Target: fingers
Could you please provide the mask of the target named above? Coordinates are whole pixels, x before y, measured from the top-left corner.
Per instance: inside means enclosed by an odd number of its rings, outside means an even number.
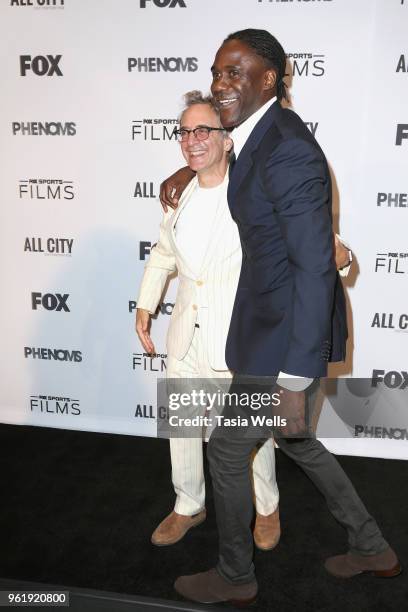
[[[165,182],[167,181],[164,181],[160,186],[160,201],[163,209],[166,214],[168,210],[168,208],[166,198],[166,193]]]
[[[155,352],[155,348],[150,336],[149,330],[150,324],[150,315],[148,311],[140,309],[137,310],[135,329],[141,343],[145,351],[150,354]]]
[[[181,190],[180,186],[177,186],[172,182],[167,179],[167,180],[162,183],[160,187],[160,199],[164,212],[168,213],[168,208],[175,209],[177,208],[180,195],[182,190]]]

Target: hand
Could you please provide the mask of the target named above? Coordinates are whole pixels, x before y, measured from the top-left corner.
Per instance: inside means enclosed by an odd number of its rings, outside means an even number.
[[[286,419],[286,425],[279,426],[273,429],[276,437],[284,437],[288,438],[295,437],[308,437],[308,431],[305,418],[305,391],[292,391],[284,388],[277,384],[275,391],[279,393],[280,400],[280,404],[273,409],[273,415],[279,415],[282,419]]]
[[[150,313],[146,310],[137,308],[135,325],[135,329],[142,345],[147,354],[156,353],[155,348],[149,333],[151,321],[150,318]]]
[[[175,209],[177,208],[179,199],[182,193],[195,174],[188,166],[187,166],[180,169],[160,184],[160,199],[164,212],[168,212],[168,207]]]
[[[343,244],[340,240],[336,234],[335,237],[335,258],[337,271],[349,265],[350,263],[349,253],[349,249],[345,246]]]

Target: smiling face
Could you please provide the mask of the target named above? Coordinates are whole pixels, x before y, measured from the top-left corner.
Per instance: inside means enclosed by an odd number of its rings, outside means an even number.
[[[211,69],[212,77],[211,91],[219,108],[222,125],[227,128],[236,127],[258,110],[266,101],[275,95],[276,74],[274,70],[267,67],[262,57],[258,55],[246,43],[236,39],[232,39],[223,44],[218,51]]]
[[[193,133],[189,134],[188,140],[180,143],[183,155],[190,168],[198,173],[209,173],[218,171],[226,168],[227,162],[227,151],[231,150],[232,142],[222,131],[211,131],[207,139],[203,140],[198,140]],[[186,109],[182,115],[180,122],[180,128],[192,130],[198,127],[208,127],[221,128],[220,119],[215,110],[208,104],[194,104]]]

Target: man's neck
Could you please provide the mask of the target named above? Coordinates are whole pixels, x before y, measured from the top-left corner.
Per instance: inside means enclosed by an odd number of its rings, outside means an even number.
[[[222,165],[207,170],[197,171],[197,175],[199,186],[203,188],[211,188],[219,186],[224,180],[228,165],[228,161],[226,160]]]

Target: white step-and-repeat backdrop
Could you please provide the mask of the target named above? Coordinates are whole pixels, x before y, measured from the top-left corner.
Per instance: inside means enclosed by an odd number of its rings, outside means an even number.
[[[161,209],[158,198],[160,181],[183,164],[172,134],[184,92],[193,89],[209,90],[211,64],[218,46],[229,32],[248,27],[267,28],[282,42],[292,67],[291,84],[292,104],[322,145],[333,172],[336,227],[352,246],[356,257],[353,273],[346,282],[350,312],[349,362],[332,370],[332,375],[381,380],[389,407],[396,392],[408,387],[408,175],[408,0],[84,0],[0,0],[0,40],[3,80],[0,120],[1,166],[1,375],[0,422],[151,436],[156,432],[156,378],[166,373],[165,333],[173,305],[177,280],[171,283],[152,327],[158,355],[152,359],[144,355],[134,332],[135,297],[150,246],[157,238]],[[332,451],[354,454],[408,458],[407,422],[408,408],[405,403],[396,427],[387,430],[383,410],[374,411],[371,425],[358,428],[358,437],[326,440]],[[340,418],[329,404],[324,411],[324,420]],[[350,392],[350,405],[361,402],[362,394]]]

